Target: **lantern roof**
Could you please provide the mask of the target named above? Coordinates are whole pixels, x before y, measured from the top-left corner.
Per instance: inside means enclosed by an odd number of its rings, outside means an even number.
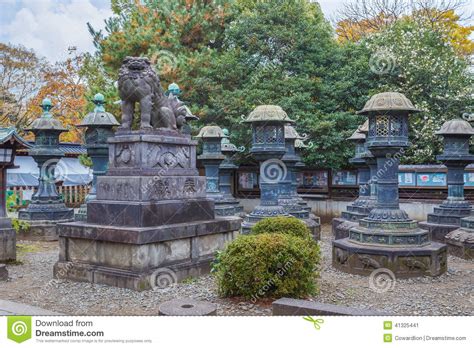
[[[121,125],[112,114],[108,112],[106,112],[104,106],[105,102],[105,98],[101,93],[97,93],[94,97],[93,103],[95,104],[94,111],[87,114],[78,126],[79,127],[101,126],[105,126],[109,127]]]
[[[348,138],[347,139],[347,140],[354,141],[364,141],[366,137],[366,135],[360,131],[360,127],[354,131],[352,135]]]
[[[203,127],[202,127],[199,133],[196,137],[197,138],[223,138],[227,137],[223,131],[219,126],[205,126]]]
[[[28,131],[43,130],[48,130],[67,131],[67,128],[63,127],[60,121],[54,118],[52,114],[50,113],[50,109],[53,107],[50,99],[46,98],[42,100],[41,108],[44,110],[41,116],[33,121],[29,127],[24,130]]]
[[[382,93],[376,94],[369,99],[366,103],[363,109],[357,112],[359,114],[363,114],[367,115],[371,112],[392,111],[404,111],[413,113],[417,112],[421,112],[421,110],[415,108],[411,101],[407,98],[404,94],[396,92],[384,92]]]
[[[250,123],[253,122],[262,122],[279,121],[287,123],[294,123],[294,121],[289,118],[287,114],[280,106],[274,105],[259,105],[252,111],[244,122]]]
[[[7,128],[0,128],[0,145],[7,143],[11,143],[9,144],[16,143],[16,148],[23,148],[27,149],[32,147],[33,146],[29,143],[19,135],[14,127],[9,127]]]
[[[293,126],[289,125],[285,125],[284,128],[284,135],[285,139],[300,139],[301,137]]]
[[[461,119],[454,119],[452,120],[447,121],[441,126],[440,130],[436,131],[435,134],[440,135],[469,135],[469,136],[474,134],[474,130],[470,124],[470,123],[465,120]]]
[[[363,124],[358,127],[358,131],[361,133],[366,134],[364,135],[368,134],[369,130],[369,120],[367,119]]]

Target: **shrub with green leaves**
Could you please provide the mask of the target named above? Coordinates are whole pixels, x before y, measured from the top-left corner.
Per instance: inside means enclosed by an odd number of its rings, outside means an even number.
[[[251,232],[253,234],[271,233],[286,234],[298,237],[305,238],[311,238],[311,233],[310,231],[304,222],[294,217],[272,217],[263,219],[258,222],[252,227]]]
[[[320,259],[320,252],[319,247],[315,241],[286,234],[272,234],[264,233],[255,235],[242,235],[228,245],[226,249],[219,254],[219,259],[214,268],[217,278],[219,294],[224,297],[235,296],[242,296],[255,302],[260,298],[288,296],[298,298],[303,298],[316,292],[316,279],[319,275],[318,270]]]
[[[20,220],[16,218],[12,219],[12,226],[14,230],[15,230],[17,234],[19,233],[28,231],[30,228],[31,227],[29,223],[25,221]]]

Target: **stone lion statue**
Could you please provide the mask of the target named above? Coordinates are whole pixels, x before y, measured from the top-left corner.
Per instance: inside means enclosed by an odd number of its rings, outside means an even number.
[[[173,94],[165,95],[158,75],[154,70],[148,58],[142,57],[126,57],[123,62],[119,72],[118,84],[119,94],[122,101],[122,124],[120,128],[124,130],[130,130],[132,125],[136,102],[140,107],[140,129],[163,128],[175,130],[179,129],[183,130],[189,120],[197,119],[185,105]]]

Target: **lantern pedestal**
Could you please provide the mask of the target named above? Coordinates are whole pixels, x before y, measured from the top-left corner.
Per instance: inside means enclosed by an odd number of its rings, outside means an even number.
[[[447,245],[449,254],[465,259],[470,260],[474,259],[474,216],[470,216],[461,219],[459,228],[448,233],[445,237],[445,242]]]
[[[11,220],[7,218],[0,218],[0,263],[4,263],[4,262],[16,260],[16,231],[12,228],[11,224]]]
[[[140,291],[160,286],[163,276],[175,282],[190,276],[196,276],[208,272],[216,251],[220,250],[239,233],[241,219],[236,217],[214,218],[214,200],[206,197],[206,178],[198,175],[196,167],[196,142],[177,131],[158,129],[158,130],[118,132],[109,141],[109,167],[107,175],[97,177],[97,199],[87,203],[87,221],[62,224],[58,226],[60,247],[60,257],[54,268],[55,277],[128,288]]]

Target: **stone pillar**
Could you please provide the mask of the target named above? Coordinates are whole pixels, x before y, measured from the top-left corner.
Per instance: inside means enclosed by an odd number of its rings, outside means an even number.
[[[58,239],[57,235],[56,226],[57,222],[64,222],[73,220],[74,210],[66,207],[63,200],[59,195],[56,188],[55,170],[57,164],[64,154],[59,148],[59,138],[60,134],[67,131],[58,120],[54,119],[50,111],[52,105],[50,99],[44,99],[42,103],[43,114],[33,122],[28,130],[35,134],[35,146],[28,151],[38,165],[40,171],[38,189],[33,195],[28,207],[19,211],[19,219],[27,222],[30,226],[29,231],[21,235],[21,238],[37,240],[45,240],[49,241]]]
[[[448,170],[447,175],[448,197],[440,206],[434,208],[434,212],[428,215],[427,221],[420,223],[420,227],[429,230],[432,236],[432,239],[441,242],[445,242],[445,236],[450,232],[459,228],[461,224],[461,219],[472,214],[472,208],[469,202],[464,199],[464,171],[466,166],[474,161],[474,156],[469,153],[469,142],[474,131],[470,124],[466,121],[461,119],[456,119],[445,122],[437,134],[443,136],[444,142],[444,153],[436,157],[438,160],[445,164]]]
[[[447,268],[446,245],[430,241],[429,232],[418,228],[416,221],[410,219],[405,211],[401,210],[399,206],[398,183],[398,167],[400,158],[409,144],[408,139],[408,117],[410,113],[419,112],[405,96],[399,93],[388,92],[374,95],[359,113],[367,115],[369,119],[369,132],[367,138],[367,144],[370,151],[377,160],[377,200],[375,208],[371,210],[367,217],[359,220],[357,225],[349,230],[349,237],[333,241],[333,266],[342,271],[355,274],[370,275],[377,269],[382,269],[395,277],[405,278],[425,275],[436,276],[445,272]]]

